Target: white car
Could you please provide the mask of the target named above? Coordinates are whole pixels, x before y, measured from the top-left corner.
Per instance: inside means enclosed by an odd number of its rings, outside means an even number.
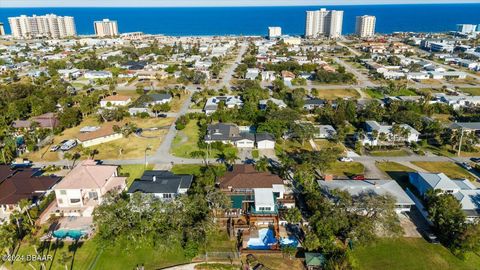
[[[339,159],[341,160],[339,161],[344,162],[353,162],[353,159],[349,157],[343,157]]]
[[[60,150],[65,151],[67,151],[73,148],[77,145],[77,141],[75,140],[69,140],[63,144],[60,148]]]

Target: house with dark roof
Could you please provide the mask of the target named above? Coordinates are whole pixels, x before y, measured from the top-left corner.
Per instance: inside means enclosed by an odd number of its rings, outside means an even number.
[[[148,95],[148,96],[151,100],[149,103],[149,105],[153,105],[160,104],[169,103],[172,99],[172,95],[168,93],[160,94],[162,93],[153,93]]]
[[[12,169],[6,165],[0,165],[0,223],[6,220],[14,210],[19,210],[19,202],[25,199],[30,201],[34,204],[38,203],[52,188],[60,179],[59,177],[47,176],[38,176],[41,174],[41,170],[30,168],[22,168]]]
[[[306,111],[307,110],[311,111],[317,108],[324,107],[326,103],[326,101],[321,99],[313,98],[312,99],[308,99],[304,100],[304,104],[303,107]]]
[[[206,143],[221,142],[225,144],[231,144],[236,146],[240,148],[253,148],[255,143],[255,135],[246,130],[242,132],[240,131],[239,127],[233,124],[218,123],[216,124],[212,124],[207,126],[207,133],[204,139]]]
[[[175,174],[171,172],[162,170],[149,170],[145,171],[141,178],[134,181],[131,185],[127,192],[128,194],[132,194],[136,192],[147,194],[151,194],[158,198],[162,200],[171,200],[177,197],[182,194],[186,194],[188,190],[191,186],[193,179],[193,175],[181,174]]]
[[[234,124],[219,123],[215,124],[207,125],[207,133],[204,139],[206,143],[219,142],[226,144],[231,144],[239,148],[254,148],[256,145],[258,149],[274,149],[275,144],[275,140],[272,134],[266,133],[258,133],[256,134],[251,131],[249,127],[239,127]]]

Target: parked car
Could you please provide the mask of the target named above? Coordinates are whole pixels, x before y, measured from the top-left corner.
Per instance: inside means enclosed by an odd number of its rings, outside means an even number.
[[[470,160],[475,163],[480,163],[480,158],[471,158]]]
[[[34,164],[29,160],[27,159],[17,158],[12,162],[11,167],[12,169],[19,168],[25,168],[30,167]]]
[[[462,167],[467,170],[472,170],[472,167],[467,162],[463,162],[459,165]]]
[[[60,145],[54,145],[50,147],[50,152],[55,152],[59,150],[60,149]]]
[[[361,181],[366,180],[365,176],[363,175],[355,175],[350,178],[353,180],[363,180]]]
[[[430,232],[425,230],[426,229],[421,229],[420,232],[423,237],[430,243],[434,244],[438,244],[440,243],[436,235]]]
[[[65,142],[60,148],[60,150],[64,151],[68,151],[73,148],[77,145],[77,141],[75,140],[69,140]]]
[[[341,157],[339,160],[342,162],[353,162],[353,159],[349,157]]]
[[[157,117],[160,118],[165,118],[168,116],[166,114],[162,113],[163,114],[158,114]]]

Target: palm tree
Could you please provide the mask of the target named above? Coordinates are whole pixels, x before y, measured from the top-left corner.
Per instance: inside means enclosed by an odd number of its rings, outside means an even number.
[[[206,152],[201,150],[196,150],[198,151],[194,151],[190,153],[190,156],[193,158],[202,158],[205,164],[207,164],[206,156]]]
[[[255,162],[255,168],[259,171],[264,172],[268,170],[269,163],[270,163],[268,158],[264,156],[263,157],[259,159],[259,160]]]
[[[25,214],[25,212],[27,216],[31,225],[33,226],[34,223],[30,215],[29,211],[29,207],[31,204],[31,202],[27,199],[21,199],[19,202],[19,206],[22,214]]]

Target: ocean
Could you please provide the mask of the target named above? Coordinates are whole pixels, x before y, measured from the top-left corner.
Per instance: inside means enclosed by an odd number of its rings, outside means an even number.
[[[118,25],[120,33],[139,31],[151,34],[162,34],[175,36],[192,35],[266,35],[268,26],[281,26],[283,34],[296,35],[303,35],[305,26],[305,11],[322,8],[344,10],[343,34],[354,33],[355,23],[355,17],[359,15],[373,15],[377,17],[376,31],[380,33],[391,33],[397,31],[430,32],[438,32],[455,30],[457,24],[463,23],[474,24],[480,24],[480,4],[420,4],[418,5],[385,5],[341,6],[303,6],[281,7],[205,7],[183,8],[158,8],[154,7],[130,8],[0,8],[0,22],[4,22],[6,31],[10,33],[7,17],[23,15],[43,15],[49,13],[72,16],[74,17],[78,34],[94,34],[93,21],[105,18],[118,21]]]

